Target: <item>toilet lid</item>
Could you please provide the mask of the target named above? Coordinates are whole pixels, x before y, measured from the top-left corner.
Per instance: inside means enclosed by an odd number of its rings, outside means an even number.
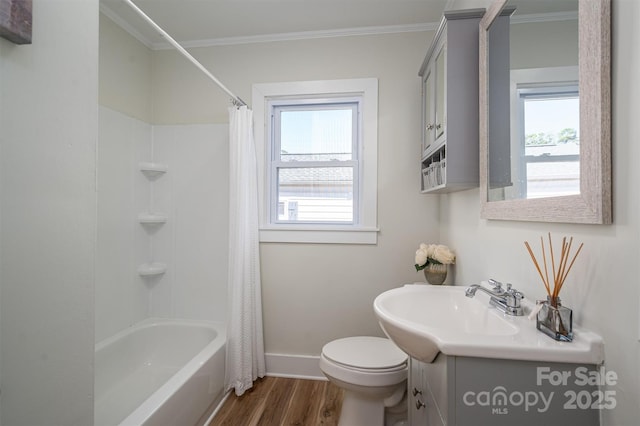
[[[351,367],[369,369],[388,369],[404,365],[407,360],[407,355],[403,352],[390,340],[385,338],[365,336],[359,336],[357,337],[351,337],[335,340],[325,345],[322,351],[325,357],[335,362]]]

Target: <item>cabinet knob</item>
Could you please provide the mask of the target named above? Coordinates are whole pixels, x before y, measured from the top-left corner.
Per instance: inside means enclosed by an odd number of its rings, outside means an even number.
[[[417,388],[414,387],[412,393],[412,394],[414,397],[419,394],[422,394],[422,391],[417,389]]]
[[[417,398],[415,405],[417,410],[421,409],[421,408],[426,406],[423,402],[418,399]]]
[[[432,124],[428,124],[426,127],[427,130],[432,130],[434,129],[434,125]]]
[[[437,124],[436,127],[437,131],[438,130],[442,128],[442,125],[441,124]]]

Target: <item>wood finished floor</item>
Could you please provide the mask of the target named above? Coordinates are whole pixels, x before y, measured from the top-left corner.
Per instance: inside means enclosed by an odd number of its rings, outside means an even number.
[[[343,391],[332,383],[327,381],[306,380],[275,377],[266,377],[255,382],[253,388],[247,391],[239,397],[232,393],[225,402],[210,424],[210,426],[220,426],[224,425],[237,426],[277,426],[292,425],[309,426],[322,425],[333,426],[337,425],[342,403]]]

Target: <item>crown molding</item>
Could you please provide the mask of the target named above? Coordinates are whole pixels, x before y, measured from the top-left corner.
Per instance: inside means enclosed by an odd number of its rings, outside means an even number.
[[[429,23],[381,26],[374,26],[327,30],[295,32],[249,36],[215,38],[211,39],[179,41],[184,48],[195,48],[259,43],[340,37],[359,36],[414,32],[436,31],[438,27],[439,23]],[[174,48],[167,42],[163,41],[155,42],[146,37],[118,15],[113,9],[101,2],[99,11],[102,13],[148,48],[152,50],[166,50]],[[559,12],[551,13],[531,14],[511,17],[511,23],[522,23],[545,22],[577,20],[578,16],[577,12]]]
[[[106,5],[101,1],[99,7],[100,12],[110,19],[128,33],[148,48],[153,50],[153,45],[154,43],[138,31],[131,25],[126,21],[119,16],[113,9]]]
[[[227,37],[201,40],[194,40],[181,42],[181,45],[186,48],[193,48],[232,45],[288,41],[340,37],[373,35],[399,33],[431,31],[435,31],[438,27],[438,23],[425,23],[419,24],[362,27],[330,30],[310,31],[270,34],[251,36]],[[152,49],[157,50],[163,50],[172,48],[167,42],[159,42],[152,45]]]
[[[543,13],[535,14],[515,15],[511,16],[510,22],[515,24],[526,23],[546,22],[550,22],[578,20],[578,11],[569,11],[567,12],[559,12]]]
[[[180,45],[186,48],[195,48],[244,44],[299,40],[338,37],[371,35],[431,31],[435,31],[440,23],[423,23],[417,24],[361,27],[332,30],[309,31],[234,37],[227,37],[210,39],[179,41]],[[99,11],[148,48],[152,50],[169,50],[173,48],[167,41],[154,42],[138,31],[109,7],[101,2]]]

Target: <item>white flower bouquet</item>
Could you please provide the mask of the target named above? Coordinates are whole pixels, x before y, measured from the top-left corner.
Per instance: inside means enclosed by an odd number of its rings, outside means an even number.
[[[432,244],[426,245],[428,244],[421,243],[415,255],[415,265],[416,271],[422,270],[430,264],[451,264],[455,263],[455,254],[445,245]]]

